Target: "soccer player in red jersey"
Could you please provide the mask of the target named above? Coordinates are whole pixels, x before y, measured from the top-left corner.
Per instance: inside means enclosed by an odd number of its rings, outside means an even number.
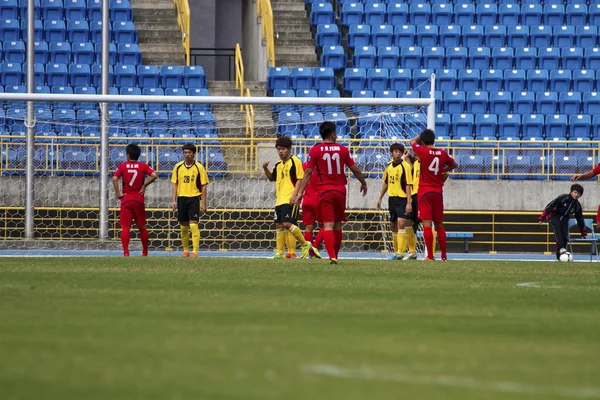
[[[313,234],[315,226],[317,222],[318,204],[319,204],[318,185],[316,175],[313,175],[305,189],[302,198],[302,221],[305,226],[304,235],[305,240],[312,243],[316,243],[312,246],[318,248],[318,246],[322,240],[323,230],[320,230],[316,238],[313,242]],[[304,172],[308,168],[308,164],[306,161],[303,165]],[[311,249],[309,253],[313,257],[314,255]]]
[[[443,186],[448,173],[457,167],[456,161],[443,150],[434,148],[435,135],[432,130],[426,129],[418,136],[411,139],[411,145],[415,153],[419,158],[421,163],[418,197],[418,218],[422,220],[424,229],[423,234],[427,250],[427,260],[433,260],[433,242],[432,221],[433,221],[439,242],[442,260],[447,260],[446,245],[446,234],[443,222]]]
[[[586,180],[596,176],[600,174],[600,163],[599,163],[592,169],[582,174],[577,174],[573,175],[570,179],[571,181],[575,181]],[[600,224],[600,206],[599,204],[597,211],[597,223]]]
[[[126,146],[126,153],[127,161],[120,164],[113,176],[113,184],[115,191],[116,197],[121,200],[120,221],[121,229],[121,240],[124,256],[129,256],[130,228],[134,220],[140,232],[140,237],[143,247],[142,256],[147,256],[149,240],[148,233],[146,226],[146,212],[145,208],[144,195],[146,187],[155,181],[158,177],[155,171],[145,163],[138,161],[141,153],[140,147],[135,144],[130,144]],[[122,192],[119,186],[119,178],[123,179]],[[144,178],[148,175],[147,179]]]
[[[312,147],[307,158],[307,166],[304,176],[295,189],[290,202],[298,205],[300,196],[311,179],[314,170],[316,171],[317,187],[319,195],[318,220],[323,222],[324,240],[331,264],[337,264],[338,255],[342,241],[342,232],[341,223],[347,221],[345,215],[346,189],[347,181],[344,166],[348,167],[361,184],[360,190],[365,197],[367,190],[367,184],[360,169],[356,165],[349,152],[345,146],[336,143],[337,136],[335,123],[326,121],[321,124],[319,129],[323,142]]]

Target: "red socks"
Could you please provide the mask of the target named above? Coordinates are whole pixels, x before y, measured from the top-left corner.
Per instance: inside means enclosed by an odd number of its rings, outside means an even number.
[[[147,257],[148,253],[149,239],[148,229],[144,227],[145,228],[140,228],[140,237],[142,244],[143,249],[142,251],[142,255]]]
[[[313,244],[314,247],[317,248],[320,246],[324,239],[324,229],[320,229],[316,236],[316,237]]]
[[[313,232],[304,231],[303,235],[305,240],[310,243],[312,244],[313,236]]]
[[[330,259],[336,259],[335,242],[335,235],[333,230],[328,230],[322,229],[325,245],[329,258]]]
[[[334,230],[335,248],[335,258],[337,259],[339,255],[339,252],[341,248],[342,240],[342,230]]]
[[[427,251],[427,258],[433,260],[434,256],[433,251],[433,236],[432,227],[430,226],[424,226],[423,231],[423,235]],[[445,237],[445,231],[444,233],[444,239]]]
[[[442,225],[436,229],[438,243],[439,243],[442,261],[447,259],[447,241],[445,227]]]
[[[129,256],[129,252],[130,232],[130,228],[128,227],[123,227],[121,231],[121,241],[123,249],[124,255],[125,256]]]

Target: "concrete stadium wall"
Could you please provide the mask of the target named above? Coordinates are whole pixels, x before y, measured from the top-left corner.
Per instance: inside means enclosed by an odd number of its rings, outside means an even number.
[[[450,179],[447,184],[445,194],[446,210],[515,211],[540,211],[555,196],[569,191],[570,182],[564,181],[471,181]],[[98,207],[99,181],[98,177],[35,177],[35,204],[39,207]],[[230,178],[213,179],[208,189],[209,208],[225,208],[234,205],[238,208],[271,208],[274,204],[274,185],[263,176],[253,178],[241,177],[234,180]],[[12,177],[0,177],[0,206],[25,206],[25,177],[10,176]],[[359,183],[355,179],[350,180],[349,199],[350,208],[374,208],[382,182],[378,179],[369,179],[369,194],[364,198],[359,195]],[[167,178],[161,178],[147,190],[147,206],[153,208],[170,207],[171,184]],[[583,182],[585,193],[581,201],[585,212],[595,212],[600,200],[600,185],[597,181]],[[111,182],[110,193],[110,207],[117,207],[118,203],[114,196]]]

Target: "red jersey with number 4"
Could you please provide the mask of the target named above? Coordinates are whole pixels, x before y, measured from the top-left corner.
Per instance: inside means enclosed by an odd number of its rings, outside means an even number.
[[[129,161],[120,164],[117,169],[114,175],[115,176],[123,179],[122,191],[125,196],[123,199],[127,197],[137,197],[143,200],[143,196],[140,192],[144,183],[146,175],[150,175],[155,172],[154,170],[145,163],[137,161]]]
[[[423,192],[437,192],[442,193],[444,184],[443,173],[446,166],[451,165],[455,160],[451,157],[442,149],[430,148],[415,143],[411,143],[412,147],[416,155],[419,157],[421,165],[419,185],[419,194]]]
[[[308,204],[318,204],[318,194],[317,179],[317,175],[313,174],[308,184],[305,189],[303,197],[303,203]],[[303,163],[303,168],[305,171],[308,167],[308,162]]]
[[[337,143],[327,143],[323,142],[312,147],[307,157],[306,166],[313,169],[313,174],[311,181],[316,178],[316,186],[319,193],[330,190],[337,190],[346,193],[346,188],[347,180],[344,166],[352,167],[355,163],[346,147]]]

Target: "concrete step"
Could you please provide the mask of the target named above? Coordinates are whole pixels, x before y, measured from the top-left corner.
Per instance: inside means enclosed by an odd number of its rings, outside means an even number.
[[[318,62],[316,54],[312,55],[277,55],[276,58],[277,66],[282,66],[279,64],[292,62],[300,63],[299,66],[301,66],[305,63],[314,62]]]
[[[176,14],[174,15],[154,15],[141,17],[138,19],[134,18],[134,22],[137,26],[138,21],[142,23],[160,23],[171,20],[175,22],[175,27],[177,27],[177,16]]]
[[[281,10],[275,11],[273,12],[274,16],[274,20],[277,22],[281,20],[282,19],[308,19],[307,16],[307,12],[303,9],[301,10]]]
[[[305,11],[306,9],[305,5],[302,1],[302,3],[272,3],[272,9],[274,13],[274,14],[279,11]]]
[[[276,24],[276,30],[279,34],[283,32],[306,32],[310,33],[310,31],[309,27],[307,23],[303,23],[293,24],[285,23],[287,24]]]
[[[137,23],[135,24],[138,31],[143,30],[166,31],[178,31],[176,19],[172,22],[167,22]],[[165,34],[167,32],[162,32]]]
[[[312,33],[307,29],[306,31],[301,30],[299,31],[278,31],[277,36],[279,37],[275,40],[314,40]]]
[[[277,25],[277,30],[279,30],[279,26],[282,25],[305,25],[310,26],[310,21],[308,17],[294,17],[276,18],[275,16],[274,20],[276,27]]]
[[[181,38],[173,37],[166,38],[150,37],[140,37],[139,40],[140,47],[142,44],[157,45],[182,46],[182,42]]]
[[[315,42],[312,38],[310,39],[291,39],[287,40],[277,39],[276,38],[275,45],[277,49],[280,45],[282,47],[291,46],[298,46],[307,47],[312,46],[314,50]]]
[[[131,5],[134,10],[143,9],[174,9],[173,1],[169,0],[130,0]]]
[[[275,52],[276,56],[291,55],[315,55],[315,46],[307,46],[276,46]]]
[[[174,27],[171,31],[161,30],[156,31],[154,30],[138,30],[138,35],[139,39],[146,38],[158,38],[166,40],[170,40],[176,38],[181,42],[182,35],[180,31],[174,23]]]
[[[185,57],[182,55],[176,57],[172,55],[164,57],[156,56],[142,56],[142,63],[146,65],[159,65],[157,66],[166,65],[185,65]]]
[[[277,66],[282,67],[289,67],[287,68],[294,67],[320,67],[320,62],[318,61],[312,61],[308,62],[308,61],[286,60],[277,60]]]
[[[183,48],[181,43],[171,44],[154,44],[140,43],[139,45],[141,53],[152,53],[165,52],[163,53],[182,52],[183,54]]]
[[[134,23],[138,19],[140,20],[149,18],[154,17],[173,18],[177,19],[177,9],[172,6],[169,8],[139,8],[135,10],[134,15]]]

